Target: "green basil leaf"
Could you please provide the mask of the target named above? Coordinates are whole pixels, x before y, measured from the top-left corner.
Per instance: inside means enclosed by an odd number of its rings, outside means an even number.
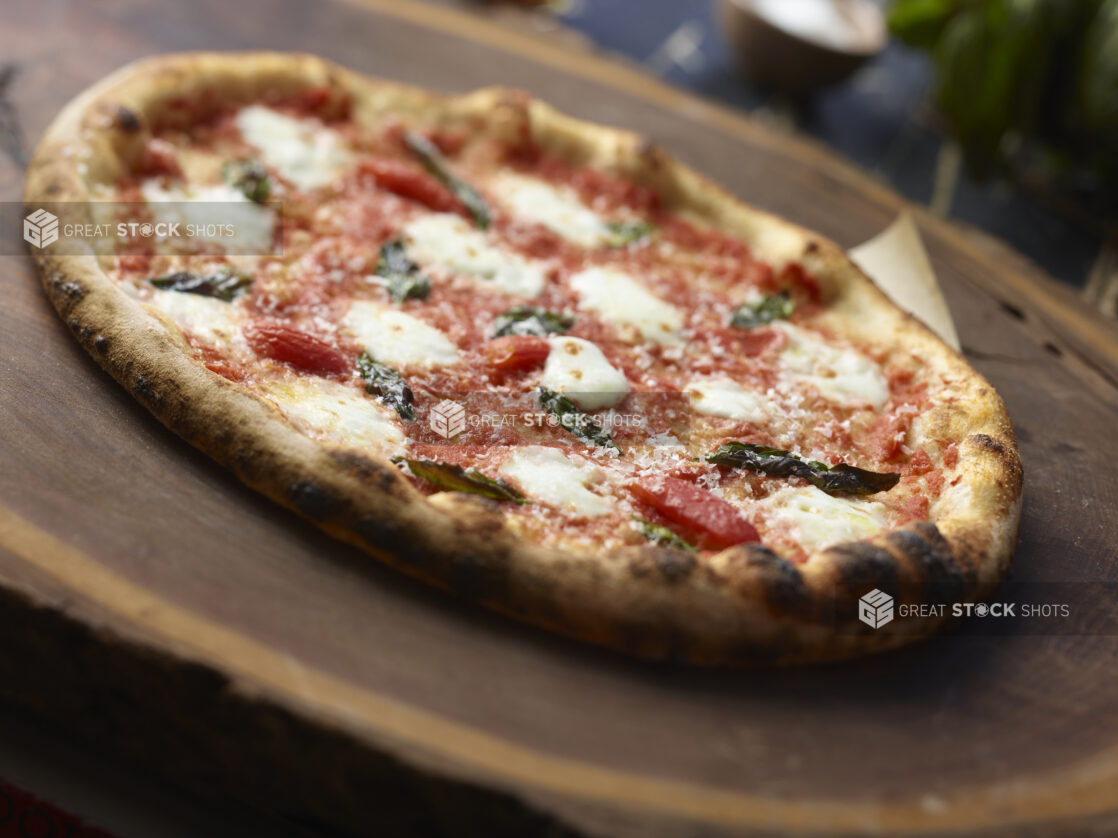
[[[753,303],[745,303],[737,307],[731,316],[730,325],[737,328],[748,329],[767,324],[779,319],[786,319],[794,313],[795,303],[786,292],[780,292]]]
[[[777,477],[798,476],[826,492],[840,494],[870,495],[893,488],[899,481],[900,473],[879,473],[844,464],[831,466],[815,461],[807,461],[790,452],[749,443],[734,441],[725,444],[704,458],[709,462],[728,467],[743,468]]]
[[[382,402],[396,410],[399,416],[407,421],[414,421],[416,417],[412,405],[414,398],[412,391],[401,374],[393,368],[377,362],[366,352],[359,356],[357,364],[359,374],[365,382],[366,391],[370,394],[378,397]]]
[[[512,335],[524,335],[544,337],[552,333],[563,333],[571,327],[575,320],[574,316],[565,313],[549,311],[541,308],[522,306],[508,310],[497,317],[494,337],[502,337]]]
[[[511,501],[518,504],[525,504],[529,502],[521,493],[505,482],[488,477],[476,469],[434,461],[399,458],[395,462],[406,462],[414,475],[445,489],[483,496],[502,501]]]
[[[160,289],[211,297],[230,303],[253,283],[253,278],[229,266],[206,275],[184,271],[150,279],[152,285]]]
[[[541,406],[558,420],[560,426],[577,437],[591,444],[610,449],[620,453],[618,446],[614,443],[610,434],[592,417],[581,410],[567,396],[540,387],[538,393]]]
[[[222,167],[223,178],[227,183],[240,191],[250,200],[256,203],[262,203],[268,199],[272,191],[271,181],[268,173],[260,163],[251,160],[227,161]]]
[[[695,547],[665,527],[653,523],[639,518],[633,518],[633,525],[644,537],[657,546],[688,550],[693,551]]]
[[[387,278],[387,288],[392,301],[398,303],[408,299],[426,299],[430,293],[431,287],[430,279],[421,274],[408,275],[394,274]]]
[[[607,242],[610,247],[620,247],[637,242],[646,238],[655,230],[654,225],[646,221],[618,221],[606,223],[609,234]]]
[[[386,242],[381,248],[377,269],[377,275],[383,278],[391,299],[398,303],[410,298],[426,299],[431,289],[431,280],[419,272],[419,266],[408,258],[401,239],[397,238]]]
[[[418,157],[428,171],[454,194],[466,208],[478,229],[486,230],[491,224],[491,213],[487,204],[476,189],[451,171],[447,162],[435,144],[421,134],[410,131],[405,133],[404,140],[409,149]]]

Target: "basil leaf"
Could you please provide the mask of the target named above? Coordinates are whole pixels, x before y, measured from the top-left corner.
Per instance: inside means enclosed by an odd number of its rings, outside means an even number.
[[[522,306],[508,310],[497,317],[494,338],[512,335],[524,335],[544,337],[552,333],[563,333],[571,327],[575,320],[574,316],[565,313],[549,311],[541,308]]]
[[[408,258],[401,239],[397,238],[386,242],[381,248],[377,269],[377,275],[385,279],[390,298],[397,304],[409,298],[426,299],[431,289],[430,279],[418,271],[419,266]]]
[[[430,292],[431,288],[430,280],[422,274],[409,275],[399,274],[393,274],[387,278],[387,288],[392,301],[398,303],[410,298],[415,299],[426,299]]]
[[[205,275],[184,271],[150,279],[151,284],[159,289],[212,297],[227,302],[231,302],[254,282],[251,277],[231,267],[224,267],[214,272]]]
[[[794,313],[795,303],[786,292],[779,292],[752,304],[746,303],[737,307],[731,316],[730,325],[734,327],[746,329],[752,328],[770,323],[778,319],[786,319]]]
[[[421,134],[410,131],[405,133],[404,140],[409,149],[418,157],[428,171],[454,194],[466,208],[478,228],[484,230],[490,226],[491,214],[488,205],[476,189],[453,173],[444,157],[435,144]]]
[[[374,361],[366,351],[360,355],[357,362],[358,372],[365,383],[366,391],[370,394],[378,397],[382,402],[396,410],[399,416],[408,421],[415,421],[416,417],[411,405],[414,399],[413,393],[400,373],[391,367]]]
[[[505,482],[488,477],[476,469],[434,461],[399,458],[395,462],[406,462],[414,475],[445,489],[483,496],[502,501],[511,501],[518,504],[525,504],[529,502],[521,493]]]
[[[601,447],[608,448],[620,453],[618,446],[614,443],[610,434],[590,416],[582,411],[567,396],[540,387],[538,393],[541,406],[549,413],[557,418],[560,426],[582,440]]]
[[[639,518],[633,518],[633,525],[644,537],[657,546],[688,550],[694,550],[695,547],[665,527],[653,523]]]
[[[258,203],[264,202],[271,194],[272,189],[270,177],[262,165],[255,161],[248,160],[226,162],[222,167],[222,176],[227,183],[240,191],[251,201]]]
[[[891,489],[899,482],[900,473],[879,473],[844,464],[831,466],[815,461],[807,461],[788,451],[747,443],[734,441],[725,444],[704,458],[709,462],[728,467],[743,468],[777,477],[795,476],[806,480],[813,485],[829,493],[868,495]]]
[[[637,242],[649,236],[655,229],[654,225],[646,221],[618,221],[606,223],[609,233],[607,244],[611,247],[620,247]]]

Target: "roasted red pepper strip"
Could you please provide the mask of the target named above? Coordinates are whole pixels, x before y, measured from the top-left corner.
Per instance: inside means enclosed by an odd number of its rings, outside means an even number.
[[[305,371],[321,375],[342,374],[354,368],[353,360],[332,343],[311,333],[296,329],[277,321],[258,321],[247,326],[244,331],[249,344],[259,355],[283,362]]]
[[[629,487],[635,497],[652,508],[677,529],[679,535],[705,549],[719,550],[738,544],[760,541],[758,531],[732,505],[708,491],[688,481],[671,477],[657,477],[646,483],[633,484]]]
[[[449,190],[430,175],[413,164],[397,160],[385,159],[372,159],[363,161],[359,165],[360,172],[371,176],[380,187],[401,196],[415,201],[433,210],[440,212],[464,212],[464,207]]]
[[[488,361],[495,368],[502,371],[513,371],[533,368],[546,360],[550,351],[550,345],[545,338],[533,336],[521,336],[517,335],[498,338],[490,341],[485,346],[485,354]]]

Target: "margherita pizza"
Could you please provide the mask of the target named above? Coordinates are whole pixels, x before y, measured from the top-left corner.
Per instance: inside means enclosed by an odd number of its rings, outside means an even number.
[[[859,598],[877,589],[904,605],[972,600],[988,595],[1009,563],[1020,513],[1021,473],[1012,426],[993,387],[916,319],[895,307],[831,242],[738,201],[636,135],[571,119],[520,92],[494,88],[451,98],[358,75],[312,56],[254,53],[169,55],[125,68],[74,101],[47,131],[28,174],[29,209],[48,201],[125,208],[148,227],[87,255],[35,254],[50,299],[84,348],[168,427],[278,502],[397,568],[512,616],[569,635],[641,655],[705,663],[834,659],[892,646],[933,631],[940,619],[918,614],[874,628],[859,621]],[[152,225],[169,218],[199,222],[195,236],[153,246]]]

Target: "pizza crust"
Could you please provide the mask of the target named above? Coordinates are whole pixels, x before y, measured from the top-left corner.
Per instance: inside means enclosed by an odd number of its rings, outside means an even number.
[[[1003,403],[989,383],[915,318],[901,311],[829,240],[744,204],[635,134],[577,121],[518,91],[488,88],[460,97],[442,97],[418,89],[364,77],[312,56],[274,53],[195,53],[152,58],[125,67],[72,101],[47,130],[28,171],[25,201],[87,201],[96,183],[113,183],[139,154],[153,125],[187,124],[182,103],[233,104],[325,86],[352,95],[354,119],[371,124],[385,111],[442,124],[471,124],[511,140],[526,124],[539,145],[573,163],[600,166],[658,190],[667,206],[689,220],[741,236],[759,256],[777,265],[797,259],[819,279],[829,308],[827,325],[856,339],[911,347],[950,389],[950,404],[939,404],[922,419],[925,437],[959,440],[958,481],[933,505],[932,519],[863,541],[833,546],[795,565],[760,544],[742,545],[707,558],[649,545],[605,558],[525,544],[512,533],[492,501],[448,492],[425,498],[390,462],[311,440],[294,429],[271,403],[214,374],[192,359],[182,334],[172,323],[125,294],[108,278],[106,257],[35,255],[47,295],[68,327],[96,361],[174,432],[230,469],[248,485],[388,564],[463,597],[546,629],[641,656],[717,665],[838,659],[892,647],[934,632],[942,618],[898,619],[874,631],[857,621],[857,599],[875,587],[888,591],[900,602],[929,603],[975,600],[988,596],[1008,566],[1018,527],[1023,479],[1014,434]]]

